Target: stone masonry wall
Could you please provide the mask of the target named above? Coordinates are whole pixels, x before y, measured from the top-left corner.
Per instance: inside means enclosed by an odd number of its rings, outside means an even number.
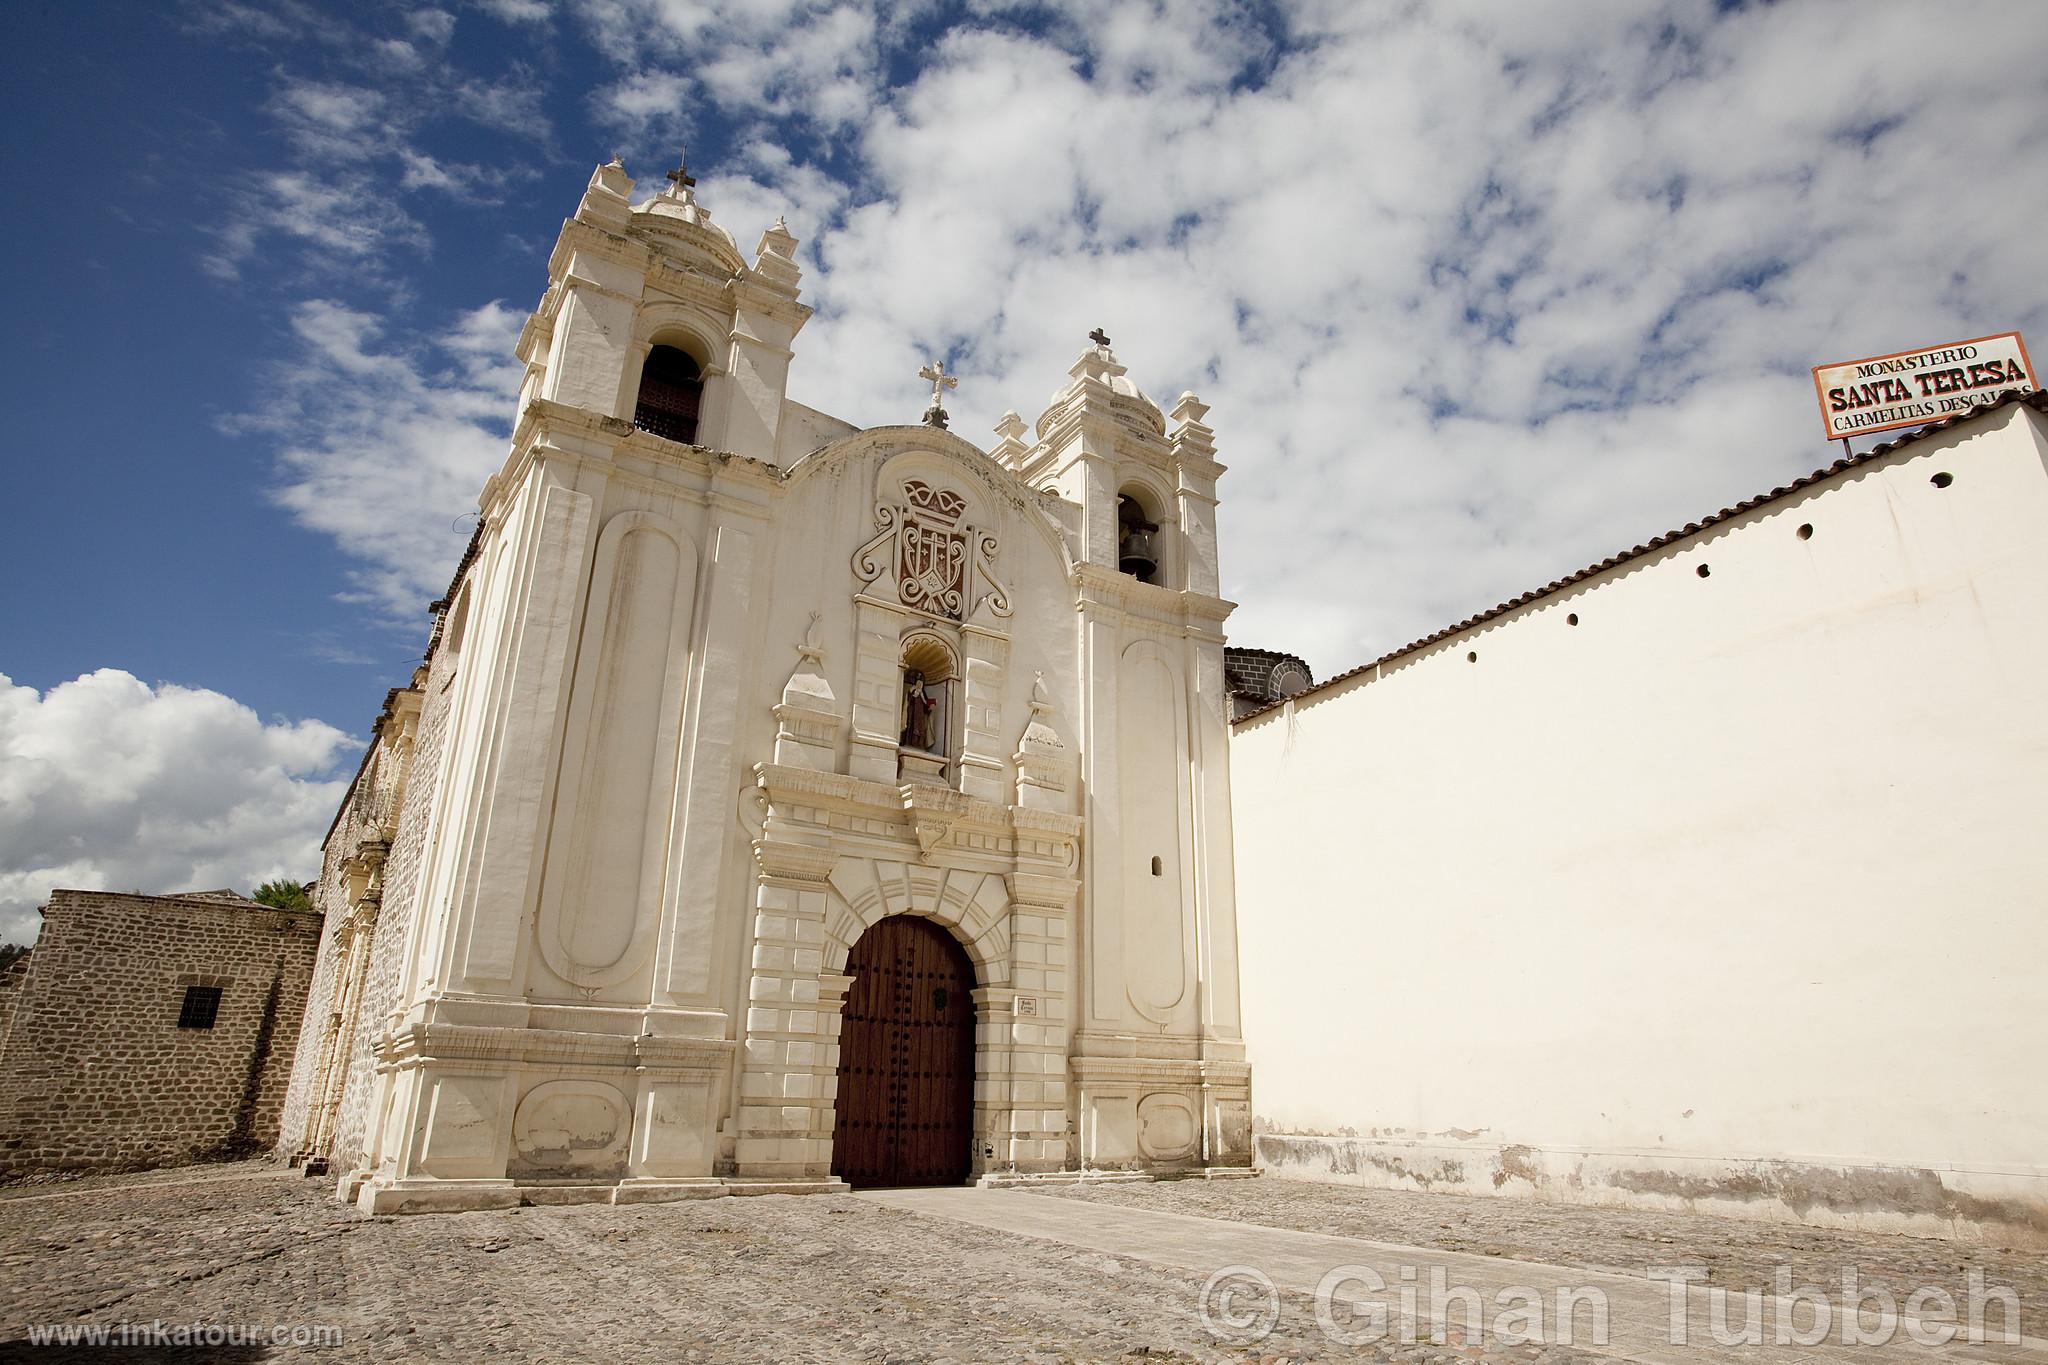
[[[417,738],[396,833],[386,865],[383,902],[363,987],[332,1158],[334,1171],[348,1171],[359,1165],[365,1143],[375,1076],[374,1046],[397,999],[400,978],[413,936],[413,921],[426,910],[419,903],[419,883],[425,839],[438,789],[457,655],[444,648],[429,661]]]
[[[0,1179],[46,1170],[84,1171],[167,1165],[245,1153],[274,1142],[321,928],[318,914],[281,911],[238,900],[56,890],[44,912],[44,926],[0,1053]],[[179,1028],[178,1020],[188,985],[220,986],[222,994],[213,1028]]]
[[[328,1033],[339,1029],[348,1054],[331,1063],[341,1069],[338,1121],[324,1155],[335,1172],[353,1169],[362,1154],[375,1075],[374,1045],[394,1002],[417,910],[418,884],[424,840],[435,798],[454,675],[459,654],[436,648],[415,683],[421,695],[418,728],[407,760],[392,751],[388,726],[381,720],[361,774],[340,812],[323,850],[322,872],[313,894],[316,904],[326,913],[328,930],[321,944],[308,1010],[309,1026],[300,1042],[278,1145],[282,1155],[295,1156],[307,1143],[317,1119],[311,1112]],[[402,786],[395,833],[383,866],[381,903],[370,928],[370,956],[352,1026],[335,1014],[348,954],[335,935],[351,908],[347,868],[362,840],[377,837],[378,812],[387,811]]]

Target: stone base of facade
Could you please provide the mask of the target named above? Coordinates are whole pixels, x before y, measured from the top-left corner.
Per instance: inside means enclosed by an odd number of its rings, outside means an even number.
[[[622,1205],[772,1194],[848,1193],[852,1187],[836,1177],[782,1180],[733,1178],[713,1178],[677,1180],[631,1179],[614,1183],[523,1183],[512,1180],[385,1180],[359,1172],[343,1177],[337,1187],[337,1198],[372,1216],[587,1204]]]
[[[621,1205],[771,1194],[835,1194],[852,1192],[852,1186],[835,1176],[788,1179],[731,1177],[676,1180],[636,1179],[600,1184],[524,1183],[512,1180],[391,1179],[355,1172],[341,1178],[336,1198],[372,1216],[583,1204]],[[1215,1166],[1160,1171],[1072,1169],[1035,1172],[988,1172],[971,1182],[978,1188],[1025,1189],[1081,1184],[1137,1183],[1176,1179],[1239,1179],[1256,1177],[1258,1170],[1241,1166]]]

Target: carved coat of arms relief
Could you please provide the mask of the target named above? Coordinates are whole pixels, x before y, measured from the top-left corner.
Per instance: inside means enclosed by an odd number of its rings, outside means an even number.
[[[1008,592],[995,576],[998,536],[962,521],[968,506],[966,498],[957,492],[914,479],[904,481],[902,502],[884,501],[876,505],[877,534],[859,548],[852,562],[858,580],[871,584],[890,572],[894,574],[898,598],[905,606],[945,619],[960,620],[985,603],[995,616],[1009,616],[1011,609]],[[978,588],[986,588],[978,599],[972,598]]]

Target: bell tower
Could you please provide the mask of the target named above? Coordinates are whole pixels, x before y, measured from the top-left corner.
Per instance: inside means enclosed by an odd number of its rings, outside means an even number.
[[[671,185],[635,210],[629,197],[635,183],[617,160],[596,169],[549,262],[550,285],[519,339],[517,354],[527,367],[520,408],[533,398],[624,421],[684,443],[770,461],[776,459],[792,342],[812,311],[798,301],[801,272],[794,258],[796,240],[780,217],[760,238],[750,267],[732,238],[696,200],[695,181],[681,164],[666,175]]]
[[[1080,614],[1081,761],[1088,800],[1088,900],[1081,946],[1084,982],[1073,1053],[1080,1161],[1093,1168],[1141,1165],[1190,1142],[1205,1162],[1229,1162],[1250,1148],[1249,1084],[1239,1014],[1223,624],[1234,605],[1219,598],[1215,511],[1221,474],[1205,405],[1190,392],[1176,401],[1170,429],[1160,408],[1129,379],[1099,327],[1036,424],[1037,446],[1024,447],[1020,421],[1004,420],[995,457],[1078,508],[1076,579]]]

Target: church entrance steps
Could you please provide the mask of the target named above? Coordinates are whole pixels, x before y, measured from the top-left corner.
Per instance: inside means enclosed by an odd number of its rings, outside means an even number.
[[[1400,1331],[1404,1313],[1421,1311],[1425,1341],[1433,1285],[1453,1299],[1469,1288],[1482,1306],[1482,1324],[1492,1322],[1505,1293],[1533,1289],[1543,1307],[1544,1341],[1561,1342],[1561,1319],[1552,1312],[1560,1290],[1581,1295],[1572,1348],[1595,1356],[1658,1364],[1702,1361],[1797,1362],[1931,1359],[2048,1365],[2048,1340],[2028,1336],[2015,1345],[1999,1344],[2001,1321],[1995,1307],[1989,1314],[1990,1344],[1929,1347],[1910,1342],[1905,1327],[1934,1330],[1916,1319],[1893,1317],[1886,1344],[1842,1346],[1839,1332],[1816,1345],[1718,1344],[1712,1332],[1711,1301],[1703,1285],[1685,1292],[1685,1342],[1674,1344],[1670,1285],[1663,1280],[1280,1228],[1232,1220],[1042,1195],[1023,1190],[964,1187],[866,1191],[856,1197],[906,1212],[1214,1276],[1253,1270],[1283,1295],[1310,1299],[1330,1273],[1344,1267],[1344,1279],[1334,1287],[1334,1317],[1340,1326],[1358,1322],[1376,1304],[1387,1316],[1389,1338]],[[1609,1311],[1605,1343],[1593,1345],[1586,1293],[1601,1295]],[[1286,1326],[1316,1328],[1311,1304],[1282,1298]],[[1720,1326],[1740,1331],[1746,1321],[1743,1295],[1727,1294]],[[1248,1299],[1241,1287],[1234,1305],[1220,1307],[1221,1314],[1244,1316]],[[1881,1333],[1886,1325],[1873,1310],[1864,1317],[1867,1332]],[[1371,1272],[1387,1288],[1371,1291],[1360,1270]],[[1789,1319],[1802,1332],[1810,1324],[1803,1312]],[[1449,1320],[1454,1327],[1466,1320],[1455,1304]],[[1771,1311],[1791,1311],[1782,1301],[1772,1299]],[[1485,1326],[1487,1346],[1499,1344]]]

